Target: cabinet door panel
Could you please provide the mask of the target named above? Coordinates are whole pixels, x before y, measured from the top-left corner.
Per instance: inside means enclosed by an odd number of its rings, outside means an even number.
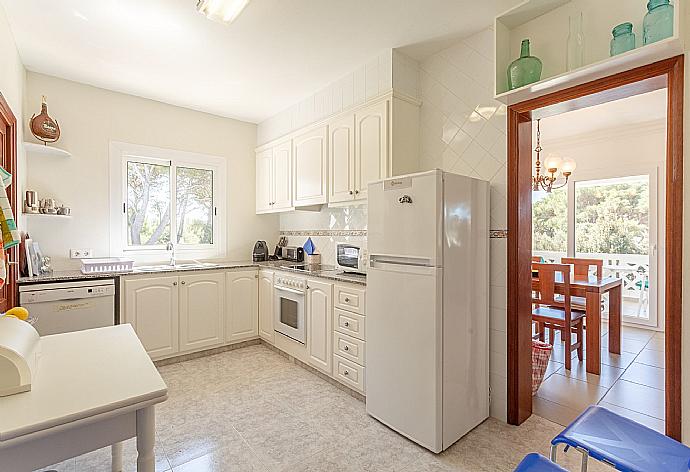
[[[354,197],[355,184],[354,179],[355,153],[355,117],[353,113],[331,123],[329,127],[329,202],[334,203],[351,201]]]
[[[356,176],[355,198],[360,199],[366,198],[367,187],[369,183],[387,177],[388,147],[388,101],[384,101],[366,108],[356,113],[356,161],[355,169]]]
[[[226,333],[225,340],[228,344],[258,337],[258,285],[257,280],[258,276],[256,270],[247,271],[229,272],[226,275],[226,292],[228,295],[228,300],[226,314]]]
[[[273,152],[271,148],[257,154],[256,159],[256,213],[270,211],[273,198]]]
[[[273,148],[273,201],[272,210],[283,210],[292,208],[292,141],[289,140],[278,145]]]
[[[274,299],[273,282],[274,272],[262,270],[259,274],[259,295],[258,300],[259,322],[259,334],[262,339],[272,344],[275,342],[275,334],[273,320],[274,315],[273,308]]]
[[[294,138],[293,143],[293,180],[294,184],[293,205],[298,206],[314,205],[326,203],[327,199],[327,127],[324,126]]]
[[[332,299],[333,284],[331,284],[309,279],[308,281],[307,302],[307,340],[309,363],[315,367],[330,375],[332,371]]]
[[[180,351],[189,351],[212,347],[222,344],[223,340],[224,286],[224,273],[203,273],[195,275],[187,275],[180,277]]]
[[[168,357],[178,353],[178,277],[137,278],[125,278],[124,283],[124,318],[125,322],[131,323],[146,350],[153,359]]]

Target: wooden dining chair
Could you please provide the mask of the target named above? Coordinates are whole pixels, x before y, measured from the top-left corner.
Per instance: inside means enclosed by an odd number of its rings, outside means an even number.
[[[585,316],[584,312],[573,310],[571,306],[570,285],[571,266],[564,264],[540,264],[534,263],[534,267],[539,272],[537,297],[532,300],[533,304],[532,319],[542,330],[549,329],[549,340],[553,345],[555,331],[560,331],[562,339],[565,343],[565,368],[571,371],[571,353],[576,350],[580,361],[583,361],[583,321]],[[555,291],[556,277],[557,272],[562,275],[563,297],[556,297]],[[576,340],[573,344],[571,333],[576,334]],[[539,338],[543,338],[544,332],[542,331]]]
[[[573,266],[574,279],[588,279],[591,267],[596,267],[595,274],[598,279],[603,279],[603,259],[581,258],[573,258],[563,257],[561,260],[561,264],[568,264]]]

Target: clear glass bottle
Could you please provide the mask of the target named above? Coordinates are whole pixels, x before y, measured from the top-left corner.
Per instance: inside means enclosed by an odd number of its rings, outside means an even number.
[[[569,35],[567,40],[566,63],[567,70],[570,71],[581,67],[585,65],[585,40],[583,28],[583,14],[581,11],[580,13],[569,17]]]
[[[540,81],[543,66],[541,60],[535,57],[530,55],[530,39],[523,39],[521,46],[521,53],[520,57],[511,63],[508,68],[508,79],[509,91],[535,82]]]
[[[647,6],[648,12],[645,16],[643,22],[643,37],[645,45],[653,43],[673,36],[674,14],[674,9],[669,0],[649,0]]]
[[[612,31],[613,38],[610,44],[610,55],[614,56],[634,49],[636,45],[636,38],[633,29],[633,24],[628,22],[616,26]]]

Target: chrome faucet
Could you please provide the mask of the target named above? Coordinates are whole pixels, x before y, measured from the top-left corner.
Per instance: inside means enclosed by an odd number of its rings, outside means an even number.
[[[171,252],[170,265],[175,267],[176,263],[175,250],[175,245],[171,242],[169,242],[166,247],[166,250]]]

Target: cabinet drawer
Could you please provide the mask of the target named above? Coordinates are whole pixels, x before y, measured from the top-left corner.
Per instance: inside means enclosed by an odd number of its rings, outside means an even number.
[[[342,357],[357,363],[363,367],[365,364],[365,342],[338,332],[334,332],[334,353]]]
[[[335,354],[333,355],[334,375],[337,380],[351,388],[364,394],[365,387],[364,380],[365,372],[365,368],[354,363]]]
[[[366,340],[365,333],[365,317],[354,313],[334,308],[334,324],[335,330],[361,340]]]
[[[351,311],[361,314],[365,314],[365,290],[363,290],[347,286],[335,285],[334,290],[334,305],[335,307]]]

